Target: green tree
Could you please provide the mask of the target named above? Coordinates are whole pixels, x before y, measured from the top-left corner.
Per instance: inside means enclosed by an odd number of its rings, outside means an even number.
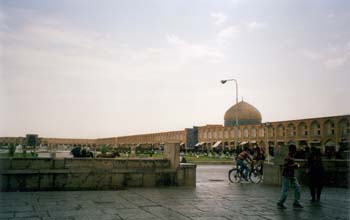
[[[26,157],[27,149],[26,150],[26,145],[23,145],[22,149],[22,153],[23,157]]]
[[[15,152],[16,148],[15,144],[11,143],[9,146],[9,157],[13,157]]]
[[[107,153],[108,149],[106,145],[102,145],[101,149],[100,147],[101,154],[105,155]]]

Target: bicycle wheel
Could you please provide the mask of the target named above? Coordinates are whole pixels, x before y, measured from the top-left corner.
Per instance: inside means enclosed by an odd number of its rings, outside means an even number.
[[[236,168],[234,168],[230,170],[228,174],[229,179],[231,183],[237,183],[241,181],[241,176],[239,171],[238,173]]]
[[[253,183],[260,183],[262,179],[262,176],[260,172],[256,170],[255,170],[251,172],[249,176],[250,181]]]

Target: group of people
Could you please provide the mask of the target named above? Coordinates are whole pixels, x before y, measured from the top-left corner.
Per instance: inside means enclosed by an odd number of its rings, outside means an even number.
[[[297,150],[295,145],[290,145],[288,148],[289,151],[287,156],[284,159],[282,175],[282,190],[280,198],[276,206],[281,209],[286,209],[285,202],[287,198],[290,184],[294,189],[294,200],[293,207],[298,208],[303,208],[300,202],[300,185],[295,175],[295,170],[301,166],[295,162],[295,158]],[[311,197],[311,202],[319,202],[321,198],[321,194],[323,186],[324,170],[323,164],[322,162],[320,149],[314,148],[316,147],[311,147],[311,151],[307,158],[307,167],[306,171],[308,175],[309,181],[309,185]],[[255,165],[261,165],[261,169],[264,159],[265,159],[263,151],[258,147],[255,148],[255,151],[251,151],[248,145],[245,145],[243,151],[239,153],[236,159],[236,163],[237,167],[241,167],[242,172],[244,177],[247,178],[251,169],[247,165],[247,163],[252,163],[256,160]]]
[[[75,158],[90,157],[90,158],[94,157],[93,153],[89,148],[85,147],[74,147],[71,151],[71,153]]]
[[[282,178],[282,189],[281,196],[276,206],[281,209],[286,209],[285,202],[287,198],[290,184],[294,189],[294,198],[293,207],[298,208],[304,208],[300,203],[300,185],[295,175],[295,170],[301,166],[294,160],[296,153],[296,145],[290,145],[288,154],[284,160]],[[311,202],[319,202],[321,197],[321,192],[323,187],[323,183],[324,169],[321,158],[321,154],[319,150],[314,147],[311,148],[311,153],[307,159],[307,171],[309,179],[309,183],[311,198]]]

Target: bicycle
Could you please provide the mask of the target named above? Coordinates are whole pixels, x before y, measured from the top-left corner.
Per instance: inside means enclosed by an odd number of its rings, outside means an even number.
[[[261,182],[263,178],[262,171],[262,165],[256,166],[252,165],[249,174],[248,172],[248,177],[246,177],[242,170],[241,166],[239,166],[230,170],[229,169],[228,175],[229,181],[232,183],[237,183],[241,182],[242,178],[244,179],[248,179],[251,182],[256,184]]]

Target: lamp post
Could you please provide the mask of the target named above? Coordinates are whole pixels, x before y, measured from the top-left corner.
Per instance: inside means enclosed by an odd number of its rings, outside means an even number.
[[[221,80],[221,83],[224,84],[229,81],[234,81],[236,85],[236,103],[235,116],[236,126],[238,126],[238,110],[237,112],[238,104],[237,106],[238,102],[238,83],[236,79],[229,79],[225,80]]]
[[[229,81],[234,81],[236,85],[236,102],[235,115],[235,119],[237,128],[238,130],[238,124],[239,126],[238,121],[238,83],[236,79],[227,79],[225,80],[221,80],[221,83],[224,84]],[[237,144],[238,140],[237,135],[236,137],[236,142],[235,140],[236,145],[236,149],[237,151],[238,142]]]
[[[267,160],[269,164],[270,162],[270,154],[269,149],[270,151],[269,140],[269,136],[268,138],[269,134],[269,126],[272,124],[269,122],[265,122],[266,133],[265,134],[266,143],[266,147],[265,149],[267,153]]]

